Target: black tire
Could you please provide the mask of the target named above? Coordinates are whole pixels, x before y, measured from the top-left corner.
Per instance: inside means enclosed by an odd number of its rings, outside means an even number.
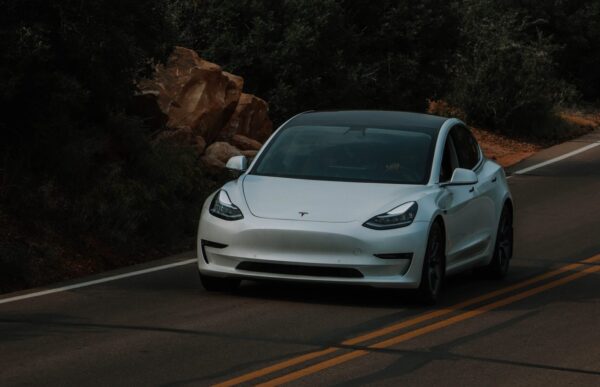
[[[502,211],[498,227],[496,241],[494,248],[493,258],[487,268],[487,272],[492,278],[501,279],[507,276],[513,252],[513,233],[512,212],[509,206],[505,205]]]
[[[429,233],[423,267],[420,287],[417,292],[421,302],[428,304],[435,304],[439,298],[445,274],[445,254],[444,249],[445,243],[444,238],[444,234],[441,223],[436,221],[432,226]]]
[[[225,278],[208,276],[201,273],[199,273],[201,283],[205,290],[212,292],[233,292],[240,286],[241,280],[237,278]]]

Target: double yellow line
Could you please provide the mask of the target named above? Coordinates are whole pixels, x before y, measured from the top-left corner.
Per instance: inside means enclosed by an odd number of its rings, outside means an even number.
[[[519,290],[560,275],[566,272],[578,270],[589,264],[600,262],[600,254],[577,263],[570,264],[507,287],[461,302],[450,307],[428,312],[404,321],[343,341],[340,346],[336,346],[308,353],[240,376],[217,384],[218,387],[232,386],[258,379],[262,377],[342,350],[346,347],[366,342],[430,320],[435,319],[514,291]],[[328,359],[268,381],[259,386],[277,386],[343,363],[368,354],[371,349],[380,349],[389,347],[411,339],[446,327],[518,301],[575,280],[584,276],[600,271],[600,265],[593,265],[572,274],[473,309],[434,323],[401,334],[379,342],[362,349],[356,350]]]

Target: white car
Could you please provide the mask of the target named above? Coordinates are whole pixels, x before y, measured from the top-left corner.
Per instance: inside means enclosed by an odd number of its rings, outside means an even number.
[[[513,248],[513,204],[503,169],[496,163],[484,157],[473,135],[461,120],[416,113],[384,111],[330,111],[302,113],[287,121],[272,135],[249,166],[244,156],[233,157],[227,164],[228,168],[239,171],[240,176],[210,196],[203,205],[198,232],[198,266],[203,286],[208,290],[227,290],[236,288],[242,279],[263,279],[368,285],[376,287],[417,289],[423,300],[433,302],[438,298],[444,276],[476,267],[484,267],[498,278],[506,275]]]

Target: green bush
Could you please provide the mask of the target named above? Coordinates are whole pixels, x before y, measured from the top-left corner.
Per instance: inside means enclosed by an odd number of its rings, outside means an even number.
[[[166,4],[161,1],[105,0],[86,2],[71,0],[56,1],[38,0],[11,0],[3,2],[0,27],[0,72],[3,82],[0,99],[4,111],[0,119],[0,208],[6,217],[31,225],[42,223],[75,240],[87,235],[97,239],[99,244],[126,251],[141,247],[148,249],[160,246],[169,247],[194,234],[200,205],[216,182],[203,175],[197,159],[191,149],[150,145],[152,130],[143,124],[143,118],[127,112],[135,90],[134,79],[150,74],[153,64],[165,58],[175,43],[176,28],[167,17]],[[0,244],[3,249],[10,245],[3,234]],[[21,255],[24,249],[14,249],[12,256]]]
[[[558,0],[534,1],[508,0],[503,3],[514,10],[526,15],[537,21],[536,28],[547,36],[551,37],[557,48],[554,55],[554,60],[561,78],[576,86],[585,101],[592,102],[600,100],[600,72],[596,70],[600,67],[600,0]]]
[[[409,110],[424,110],[427,98],[443,96],[447,79],[445,72],[456,44],[456,18],[450,2],[439,0],[413,1],[315,0],[206,0],[202,1],[173,1],[170,10],[171,18],[182,30],[181,43],[197,50],[202,57],[221,65],[227,70],[244,76],[247,90],[267,100],[270,104],[272,118],[277,124],[299,112],[312,109],[361,108]]]
[[[537,28],[537,23],[528,16],[512,10],[501,10],[491,1],[468,1],[465,5],[461,27],[461,44],[453,70],[453,80],[449,96],[450,102],[463,110],[469,120],[486,127],[522,135],[543,134],[540,129],[545,127],[552,119],[554,106],[574,97],[574,89],[557,76],[554,55],[559,48]]]
[[[599,72],[592,70],[600,66],[600,17],[600,5],[594,0],[536,2],[475,0],[446,1],[330,0],[316,2],[311,0],[195,0],[172,0],[169,9],[170,20],[179,27],[181,44],[194,48],[204,57],[244,76],[248,90],[266,99],[270,104],[272,117],[277,124],[297,112],[313,109],[364,108],[424,111],[427,99],[448,98],[465,111],[474,122],[500,131],[542,136],[556,106],[581,95],[589,101],[600,96]]]
[[[168,246],[195,234],[198,218],[203,200],[215,189],[218,182],[204,174],[195,151],[192,147],[177,146],[164,143],[153,144],[149,143],[146,135],[140,129],[141,125],[137,121],[127,117],[119,116],[112,122],[118,134],[113,139],[124,154],[120,160],[108,163],[97,173],[98,179],[73,207],[72,219],[78,228],[91,231],[101,230],[106,238],[117,243],[134,249],[141,245]]]

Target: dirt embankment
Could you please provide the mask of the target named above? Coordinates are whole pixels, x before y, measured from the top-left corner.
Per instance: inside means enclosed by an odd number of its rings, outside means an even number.
[[[492,132],[476,128],[471,128],[485,155],[490,159],[494,160],[504,167],[507,167],[515,164],[539,151],[542,147],[541,145],[529,142],[515,140]]]
[[[482,128],[470,127],[486,156],[490,159],[494,160],[504,167],[509,167],[527,158],[545,147],[580,136],[590,131],[600,127],[600,112],[596,109],[586,111],[570,109],[558,112],[556,123],[560,127],[553,130],[553,140],[543,139],[531,140],[519,139],[496,133]],[[454,107],[442,100],[430,100],[428,108],[428,113],[449,117],[463,118],[464,114],[461,110]]]
[[[495,160],[500,164],[505,167],[513,165],[551,144],[552,142],[545,143],[541,142],[527,141],[517,140],[485,130],[476,128],[471,128],[474,134],[480,144],[485,155],[489,158]],[[566,129],[565,139],[577,137],[597,128],[600,127],[600,113],[596,112],[587,112],[572,110],[566,110],[559,113],[558,115]]]

